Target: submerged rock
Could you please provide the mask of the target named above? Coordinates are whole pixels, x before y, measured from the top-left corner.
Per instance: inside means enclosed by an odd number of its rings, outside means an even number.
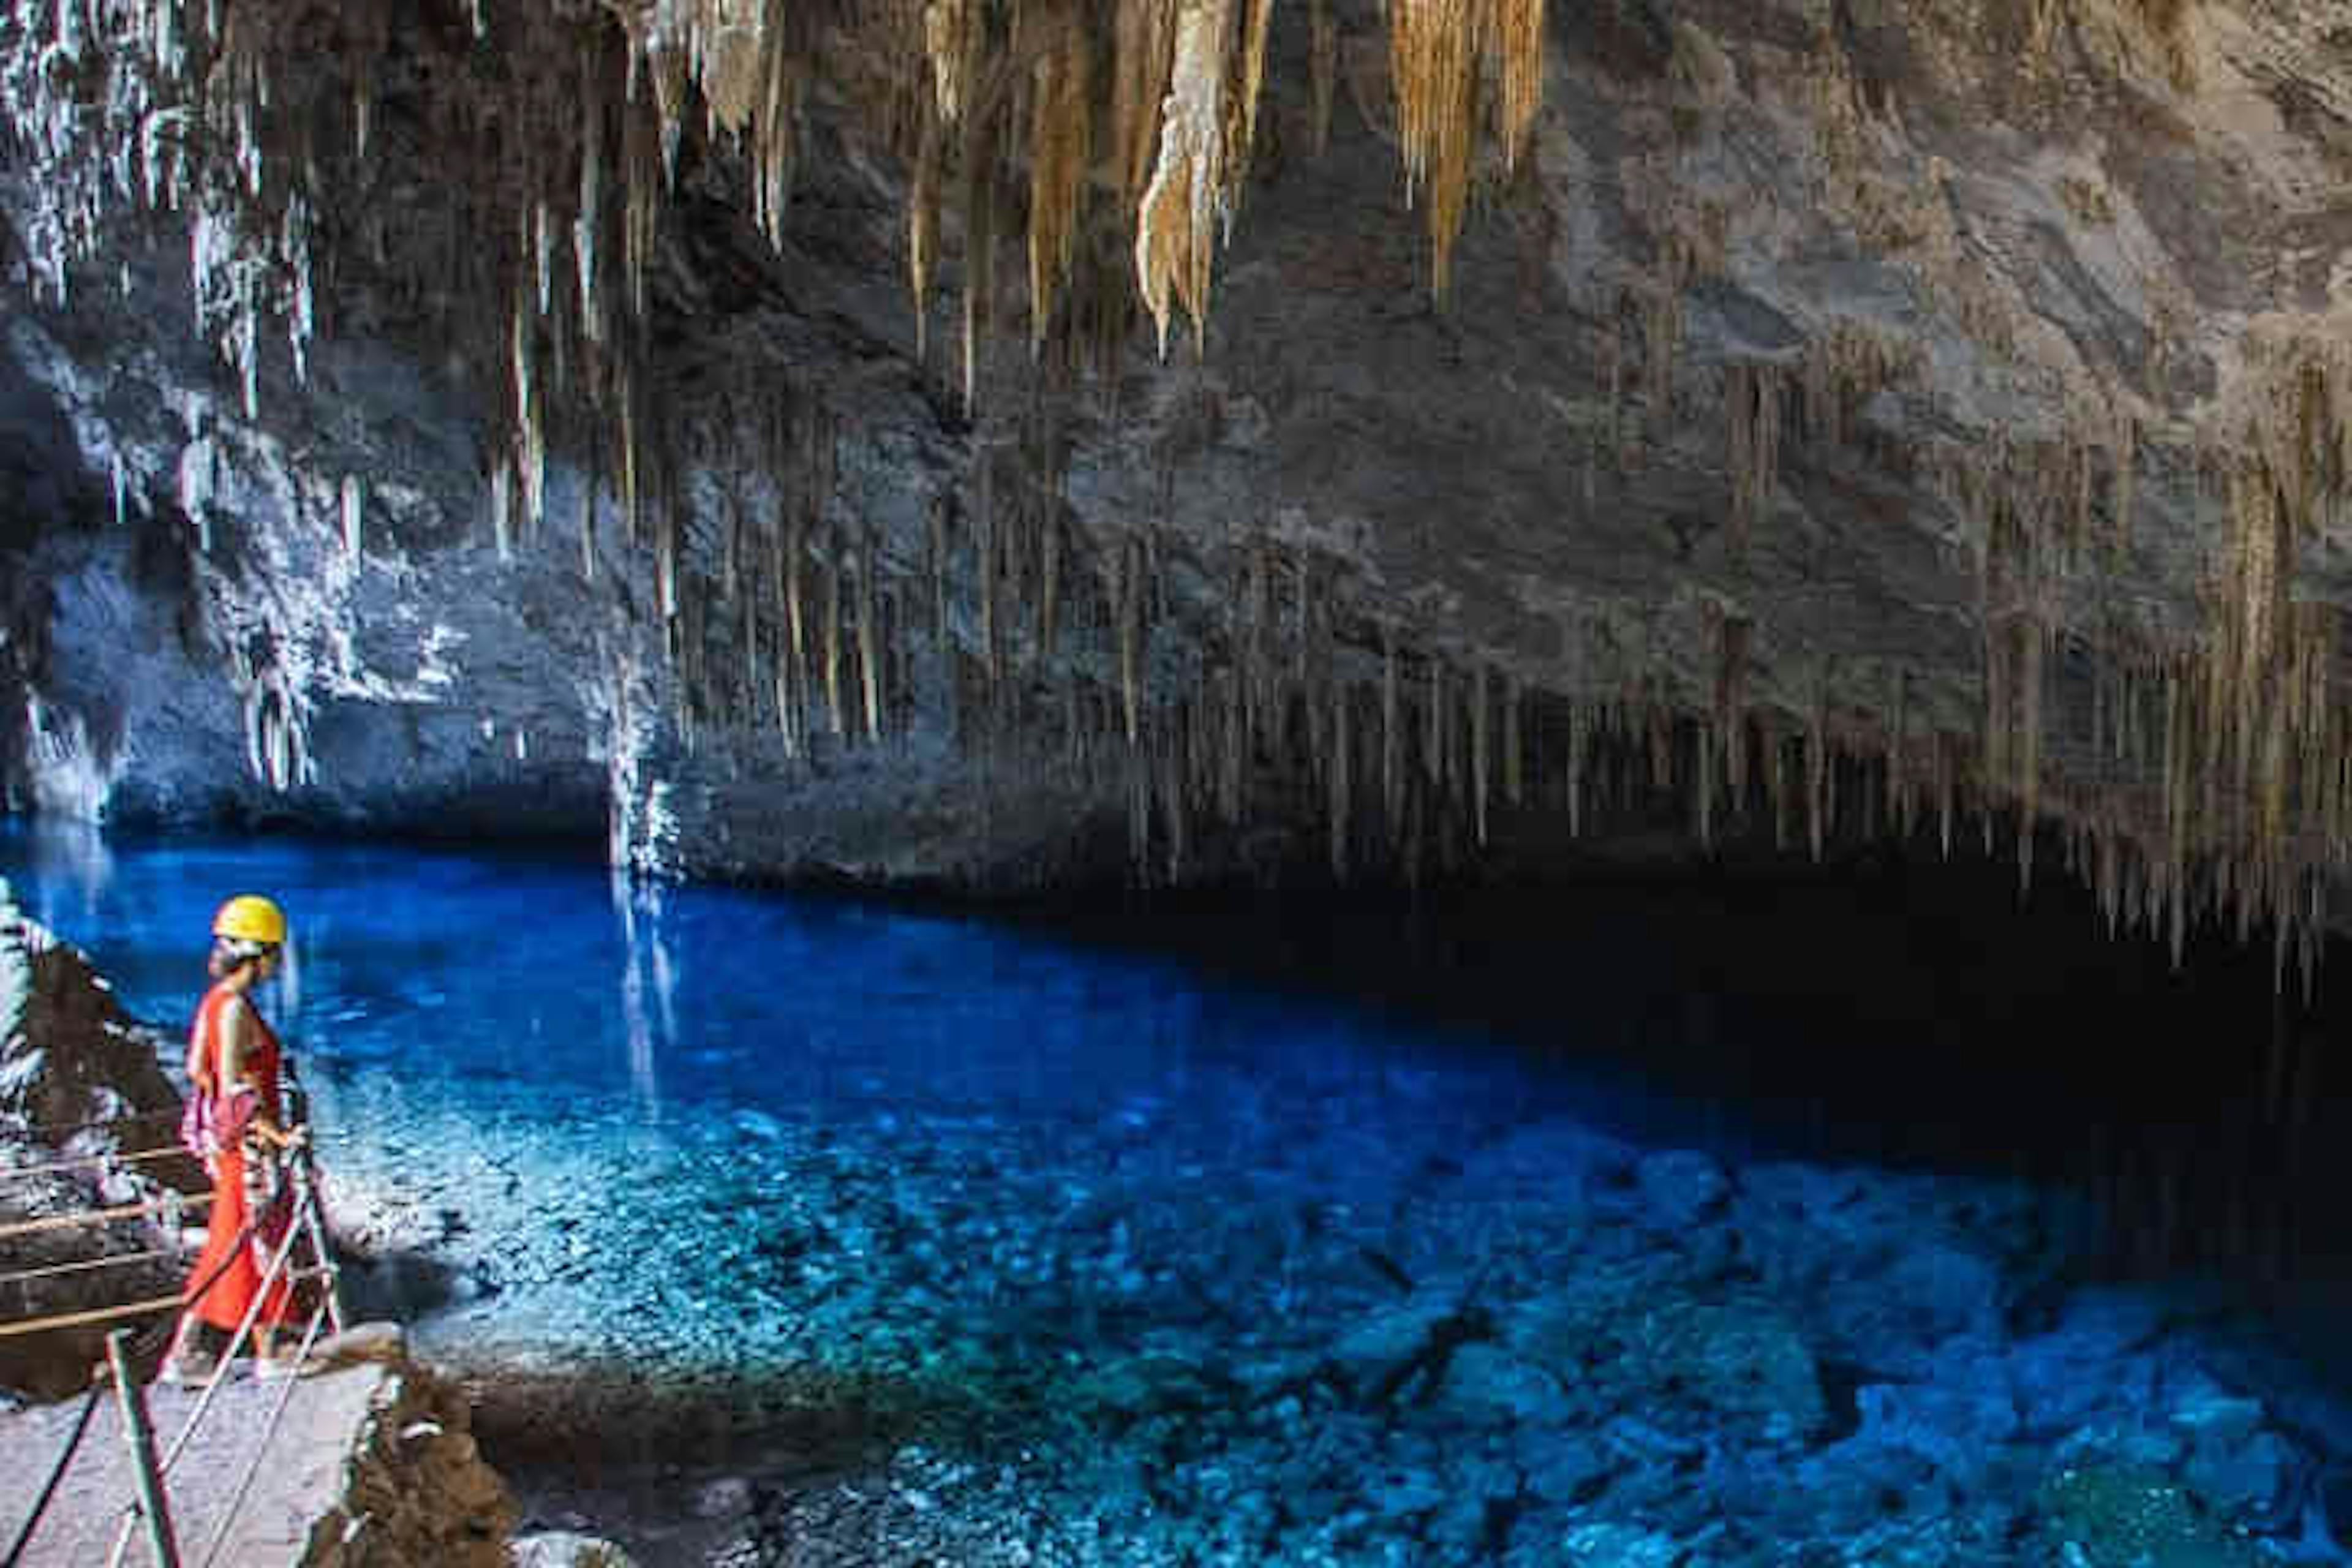
[[[511,1568],[636,1568],[635,1560],[619,1546],[602,1538],[562,1531],[541,1532],[517,1538],[511,1544]]]
[[[2264,1559],[2248,1542],[2231,1535],[2200,1510],[2189,1493],[2164,1472],[2150,1467],[2124,1464],[2068,1467],[2053,1475],[2043,1492],[2043,1532],[2052,1551],[2070,1553],[2086,1568],[2251,1568]]]

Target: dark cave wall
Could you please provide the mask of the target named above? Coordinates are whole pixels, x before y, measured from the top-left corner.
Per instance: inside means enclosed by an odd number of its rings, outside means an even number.
[[[1205,348],[1154,352],[1135,301],[1124,214],[1091,206],[1072,284],[1034,353],[1020,243],[1026,143],[1006,141],[1007,185],[982,207],[944,192],[923,360],[906,287],[909,127],[875,110],[908,62],[846,15],[793,36],[814,64],[790,205],[772,246],[751,217],[750,149],[678,113],[677,168],[655,212],[639,337],[651,510],[621,515],[610,401],[551,402],[546,518],[502,544],[492,510],[516,432],[505,300],[528,272],[502,237],[530,228],[497,160],[583,58],[620,69],[625,46],[569,11],[425,9],[369,41],[358,13],[319,3],[279,92],[312,117],[327,279],[305,380],[271,317],[247,418],[238,378],[195,332],[182,215],[122,213],[63,308],[35,288],[43,190],[18,166],[12,374],[103,542],[27,558],[11,647],[69,734],[62,760],[16,742],[16,796],[84,813],[565,833],[610,830],[618,858],[663,870],[989,887],[1102,874],[1154,881],[1327,867],[1334,879],[1541,861],[1569,824],[1674,857],[1717,834],[1853,837],[1953,796],[2013,848],[2038,811],[2123,841],[2129,875],[2156,882],[2250,857],[2234,883],[2281,907],[2294,879],[2230,828],[2202,836],[2179,873],[2160,839],[2148,744],[2112,766],[2093,728],[2128,701],[2143,731],[2164,679],[2236,632],[2200,626],[2233,545],[2203,465],[2271,375],[2261,333],[2305,321],[2315,343],[2334,331],[2314,256],[2336,253],[2344,142],[2323,110],[2345,64],[2275,5],[2042,12],[2000,2],[1942,8],[1612,5],[1553,12],[1536,133],[1514,169],[1483,152],[1448,300],[1433,301],[1423,208],[1400,202],[1396,117],[1380,16],[1341,5],[1334,114],[1319,152],[1311,28],[1278,16],[1253,171],[1215,263]],[[800,690],[775,700],[784,531],[806,575]],[[593,383],[561,289],[535,341],[548,384]],[[975,221],[998,233],[969,407],[956,318],[981,264]],[[2280,590],[2319,613],[2343,597],[2341,551],[2323,536]],[[373,71],[374,142],[352,154],[350,78]],[[878,737],[863,732],[866,618],[879,620]],[[12,108],[40,107],[12,20]],[[1063,611],[1050,647],[1040,599],[1055,552]],[[1835,787],[1876,759],[1882,787]]]

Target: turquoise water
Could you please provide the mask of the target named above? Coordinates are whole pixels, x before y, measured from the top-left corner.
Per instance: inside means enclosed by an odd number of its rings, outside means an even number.
[[[835,1178],[927,1205],[1020,1205],[1045,1218],[1087,1206],[1097,1185],[1121,1188],[1129,1237],[1160,1230],[1170,1192],[1234,1215],[1340,1203],[1370,1213],[1504,1130],[1555,1113],[1576,1098],[1565,1082],[1466,1037],[1369,1007],[1207,977],[1188,965],[985,922],[827,898],[620,883],[587,860],[299,840],[168,841],[106,846],[82,836],[6,838],[0,866],[30,913],[88,949],[134,1014],[176,1034],[198,1000],[210,912],[231,891],[267,890],[289,910],[290,963],[262,997],[313,1097],[331,1181],[373,1206],[456,1206],[492,1256],[476,1270],[497,1301],[474,1307],[470,1331],[593,1346],[644,1310],[646,1280],[672,1298],[644,1351],[686,1358],[799,1353],[806,1324],[779,1318],[752,1275],[697,1268],[774,1220],[776,1190],[807,1191],[807,1161],[831,1162]],[[551,1224],[593,1250],[642,1258],[536,1293],[497,1254],[525,1255]],[[961,1280],[995,1299],[1001,1279]]]
[[[786,1110],[814,1118],[957,1109],[1014,1115],[1166,1114],[1198,1099],[1219,1071],[1246,1065],[1269,1101],[1376,1090],[1388,1073],[1442,1072],[1443,1041],[1345,1010],[1199,982],[1174,964],[1082,949],[978,922],[831,900],[697,889],[623,888],[592,864],[311,842],[185,843],[42,856],[23,839],[0,864],[31,912],[89,950],[137,1015],[170,1026],[188,1016],[201,993],[207,920],[226,891],[266,889],[289,910],[294,930],[289,974],[264,1003],[322,1093],[385,1074],[464,1094],[471,1084],[527,1079],[558,1091],[553,1101],[630,1111],[649,1124],[717,1109]],[[1507,1070],[1460,1075],[1447,1120],[1522,1089]]]
[[[1744,1033],[1675,966],[1727,962],[1603,912],[1505,996],[1460,986],[1445,1015],[1401,1007],[1411,977],[1365,975],[1354,996],[1267,983],[1286,965],[1243,924],[1184,959],[1098,938],[839,899],[618,883],[586,859],[295,840],[121,842],[5,829],[0,869],[31,913],[89,952],[134,1012],[176,1034],[198,999],[210,911],[233,891],[268,891],[290,912],[292,963],[264,996],[314,1097],[331,1204],[371,1248],[434,1264],[371,1284],[436,1354],[511,1368],[612,1367],[798,1391],[845,1389],[917,1435],[871,1456],[858,1548],[827,1562],[1004,1563],[2016,1563],[2060,1561],[2087,1526],[2053,1501],[2085,1469],[2116,1489],[2189,1488],[2172,1560],[2224,1563],[2252,1535],[2308,1542],[2321,1482],[2345,1471],[2352,1424],[2287,1369],[2242,1408],[2269,1325],[2098,1283],[2073,1255],[2072,1206],[2001,1169],[2000,1122],[1979,1175],[1795,1159],[1703,1104],[1644,1089],[1626,1048]],[[1873,1073],[1900,1081],[1845,1122],[1918,1155],[1958,1100],[1920,1095],[1916,1023],[1864,1017]],[[839,1523],[831,1492],[775,1482],[744,1530],[805,1543]],[[1760,1106],[1774,1051],[1733,1045],[1725,1052]],[[1585,1035],[1608,1037],[1618,1068],[1580,1051]],[[1514,1012],[1517,1049],[1478,1016]]]

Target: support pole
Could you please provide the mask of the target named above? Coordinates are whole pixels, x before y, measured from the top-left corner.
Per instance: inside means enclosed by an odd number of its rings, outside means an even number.
[[[308,1141],[292,1152],[291,1160],[299,1212],[297,1218],[312,1249],[319,1277],[321,1280],[330,1331],[339,1335],[348,1326],[340,1288],[340,1272],[324,1226],[312,1145]],[[292,1125],[309,1131],[310,1123],[309,1094],[299,1083],[289,1081],[285,1089]]]
[[[302,1225],[314,1253],[318,1278],[321,1280],[328,1322],[332,1332],[341,1334],[347,1325],[340,1287],[340,1271],[323,1225],[315,1175],[308,1147],[296,1152],[295,1171],[298,1186],[297,1195]]]
[[[127,1345],[131,1331],[115,1330],[108,1335],[107,1347],[139,1491],[140,1506],[145,1519],[155,1568],[180,1568],[153,1440],[142,1390],[130,1367]]]

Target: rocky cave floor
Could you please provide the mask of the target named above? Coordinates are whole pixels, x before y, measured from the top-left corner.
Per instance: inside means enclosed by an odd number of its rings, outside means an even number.
[[[593,1531],[647,1564],[1420,1563],[2210,1565],[2347,1562],[2332,1537],[2352,1531],[2352,1413],[2236,1289],[2085,1282],[2078,1267],[2090,1222],[2074,1205],[2012,1184],[1637,1147],[1564,1119],[1524,1121],[1450,1154],[1354,1131],[1342,1115],[1234,1131],[1261,1142],[1257,1180],[1211,1181],[1234,1151],[1188,1148],[1145,1107],[1058,1127],[879,1108],[863,1124],[744,1112],[587,1124],[518,1084],[457,1110],[329,1103],[326,1124],[403,1126],[399,1139],[342,1137],[327,1147],[337,1224],[372,1260],[354,1283],[372,1307],[415,1317],[421,1351],[466,1377],[487,1454],[516,1484],[530,1530]]]

